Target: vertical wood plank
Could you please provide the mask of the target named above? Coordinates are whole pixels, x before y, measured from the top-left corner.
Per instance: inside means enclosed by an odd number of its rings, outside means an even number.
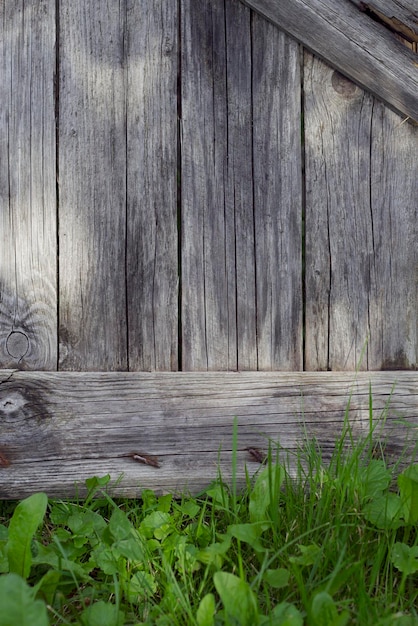
[[[61,0],[60,9],[59,200],[59,270],[60,292],[59,316],[60,320],[60,368],[67,370],[125,370],[127,366],[126,292],[125,261],[126,229],[126,156],[125,73],[124,64],[125,5],[107,0]]]
[[[178,370],[178,239],[177,216],[177,100],[178,18],[177,3],[164,0],[151,0],[145,3],[129,0],[127,18],[128,35],[127,40],[127,197],[128,204],[127,225],[127,291],[129,342],[129,366],[131,370]]]
[[[305,104],[306,218],[306,369],[355,370],[365,352],[368,333],[368,294],[370,286],[370,263],[373,257],[373,239],[369,192],[370,174],[370,138],[373,101],[372,97],[310,54],[305,52],[304,100]],[[361,369],[367,369],[367,358],[362,358]]]
[[[198,3],[193,0],[181,0],[182,36],[181,66],[182,162],[181,174],[182,196],[182,366],[184,370],[227,369],[236,367],[235,329],[229,329],[229,322],[234,318],[235,302],[234,294],[228,294],[226,265],[225,214],[226,122],[226,66],[224,1],[220,0]]]
[[[252,37],[251,28],[252,12],[236,0],[226,3],[226,30],[227,114],[228,118],[226,176],[226,209],[228,249],[235,252],[227,258],[228,290],[228,300],[233,301],[235,295],[235,312],[232,306],[229,313],[235,314],[236,319],[229,322],[230,328],[236,328],[237,369],[242,370],[257,370],[256,297],[253,167],[252,142]]]
[[[51,0],[5,0],[0,5],[0,281],[0,368],[41,369],[57,369],[56,220],[55,140],[55,98],[54,94],[55,54],[55,2]]]
[[[184,40],[182,62],[182,111],[183,309],[183,361],[185,369],[296,369],[302,366],[302,302],[301,225],[302,208],[299,47],[261,19],[246,11],[239,3],[211,0],[202,5],[183,2],[182,17]]]
[[[416,242],[417,203],[414,182],[413,144],[417,141],[412,127],[396,128],[402,120],[376,103],[372,97],[307,52],[305,59],[306,241],[306,368],[313,369],[352,370],[359,366],[363,369],[391,367],[414,368],[416,360],[417,255]]]
[[[370,198],[373,223],[373,280],[369,306],[370,334],[368,349],[368,369],[418,369],[418,162],[417,158],[418,126],[401,122],[402,118],[377,101],[373,107],[371,163]]]
[[[226,4],[221,0],[213,0],[203,3],[182,0],[182,59],[181,63],[182,115],[182,307],[183,370],[219,370],[256,368],[254,257],[254,237],[251,172],[251,101],[250,12],[235,1]]]
[[[255,228],[257,280],[257,315],[258,367],[262,370],[295,370],[302,369],[303,362],[302,353],[302,185],[301,140],[300,72],[299,45],[258,15],[254,15],[252,39],[254,43],[253,58],[253,76]]]

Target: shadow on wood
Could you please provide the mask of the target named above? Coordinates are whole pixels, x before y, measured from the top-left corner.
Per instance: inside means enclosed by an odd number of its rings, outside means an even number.
[[[231,477],[234,417],[238,419],[237,475],[240,485],[245,481],[245,465],[251,476],[260,468],[259,458],[249,448],[266,452],[270,444],[290,453],[296,452],[305,439],[315,438],[322,449],[326,460],[342,430],[346,412],[355,439],[369,433],[369,393],[371,388],[373,400],[373,418],[376,429],[376,439],[386,441],[389,450],[398,453],[407,445],[414,447],[418,422],[418,375],[412,372],[314,373],[107,373],[39,373],[5,372],[0,387],[0,498],[21,498],[35,491],[45,491],[51,496],[69,497],[84,493],[84,479],[96,475],[111,474],[113,495],[137,497],[145,487],[159,492],[196,493],[208,486],[220,472],[227,482]]]

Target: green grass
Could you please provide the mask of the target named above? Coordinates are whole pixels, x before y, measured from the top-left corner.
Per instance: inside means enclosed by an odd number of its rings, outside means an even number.
[[[296,476],[272,461],[277,450],[270,450],[268,461],[243,490],[224,484],[221,477],[198,497],[158,496],[146,490],[140,500],[114,500],[106,494],[107,477],[88,480],[89,495],[83,502],[49,501],[44,494],[36,494],[19,503],[0,502],[0,626],[39,626],[69,624],[108,626],[136,624],[215,626],[219,625],[294,625],[332,626],[355,624],[363,626],[418,625],[418,465],[412,465],[402,472],[396,466],[389,468],[383,458],[376,458],[371,433],[361,442],[354,442],[348,428],[336,443],[331,460],[325,463],[315,442],[305,442],[295,460]],[[237,429],[233,442],[237,448]]]

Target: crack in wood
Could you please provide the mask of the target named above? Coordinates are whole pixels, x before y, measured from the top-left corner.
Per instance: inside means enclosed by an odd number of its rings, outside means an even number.
[[[360,10],[373,20],[378,23],[389,29],[390,31],[412,43],[418,42],[418,29],[415,31],[395,16],[391,15],[391,16],[385,14],[381,11],[371,4],[362,1],[358,4]]]
[[[18,370],[13,370],[6,379],[0,381],[0,385],[6,384],[11,381],[11,380],[14,375]]]

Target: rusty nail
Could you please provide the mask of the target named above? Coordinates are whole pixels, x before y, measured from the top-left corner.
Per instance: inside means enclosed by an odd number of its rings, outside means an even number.
[[[1,452],[0,454],[0,466],[3,467],[9,467],[11,463],[7,457],[5,457]]]
[[[160,468],[160,464],[158,458],[158,457],[150,455],[134,452],[131,453],[125,456],[127,456],[131,458],[135,461],[152,467],[159,468]]]
[[[262,450],[258,448],[252,447],[248,447],[247,446],[246,451],[248,451],[251,456],[253,460],[261,464],[265,463],[267,458],[267,454]]]

